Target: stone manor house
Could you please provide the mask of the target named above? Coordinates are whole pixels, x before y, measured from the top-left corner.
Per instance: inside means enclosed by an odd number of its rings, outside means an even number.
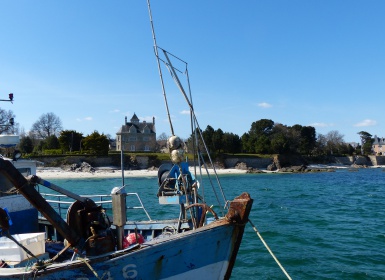
[[[385,155],[385,138],[377,137],[375,134],[374,139],[372,146],[372,150],[374,154],[379,155]]]
[[[155,118],[153,117],[152,123],[144,121],[140,122],[138,118],[135,113],[134,114],[129,122],[127,121],[127,117],[125,117],[125,122],[117,133],[116,142],[116,151],[155,151],[156,147],[156,139]]]

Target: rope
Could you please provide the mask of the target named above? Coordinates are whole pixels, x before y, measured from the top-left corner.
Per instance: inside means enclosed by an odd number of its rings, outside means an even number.
[[[56,259],[60,257],[61,254],[65,252],[65,251],[71,247],[71,245],[69,242],[63,249],[52,258],[46,261],[45,264],[48,264],[46,265],[53,263]]]
[[[82,258],[77,258],[86,264],[87,266],[96,277],[96,278],[100,280],[103,279],[99,277],[97,273],[92,267],[86,259]]]
[[[253,229],[256,233],[268,251],[273,258],[281,269],[288,279],[292,280],[292,279],[288,273],[286,271],[274,254],[269,247],[257,229],[251,221],[249,218],[248,221],[251,225]]]

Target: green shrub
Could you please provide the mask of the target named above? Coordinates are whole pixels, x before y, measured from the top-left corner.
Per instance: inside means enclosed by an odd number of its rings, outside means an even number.
[[[62,155],[63,153],[64,152],[60,149],[47,149],[42,151],[42,155]]]

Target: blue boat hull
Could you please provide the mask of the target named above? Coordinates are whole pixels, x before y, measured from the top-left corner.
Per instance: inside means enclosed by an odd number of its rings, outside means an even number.
[[[244,226],[228,223],[224,218],[202,228],[196,230],[146,242],[137,248],[120,255],[116,252],[102,256],[87,259],[88,265],[84,261],[80,260],[52,265],[43,270],[36,272],[23,272],[16,268],[0,270],[0,278],[7,279],[36,279],[77,279],[81,280],[92,279],[133,279],[225,279],[229,272],[232,256],[237,253],[236,240],[242,238]],[[2,274],[7,271],[7,275]]]

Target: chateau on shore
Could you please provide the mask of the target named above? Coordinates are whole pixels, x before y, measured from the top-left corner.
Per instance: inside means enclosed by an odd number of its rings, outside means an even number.
[[[127,117],[125,117],[125,122],[117,133],[116,142],[116,151],[131,151],[133,152],[138,151],[143,151],[150,152],[155,151],[156,147],[156,138],[155,119],[153,116],[153,121],[149,123],[145,121],[140,122],[140,121],[135,112],[129,122],[127,121]]]

